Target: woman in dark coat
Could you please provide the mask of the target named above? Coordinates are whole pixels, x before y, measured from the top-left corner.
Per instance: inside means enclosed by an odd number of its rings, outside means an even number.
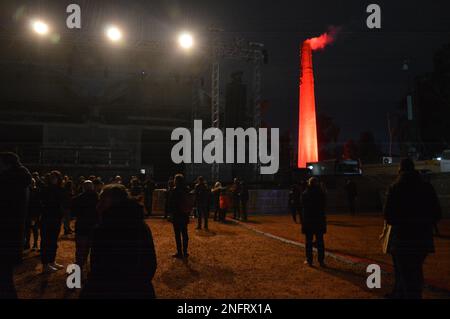
[[[98,202],[98,195],[95,190],[93,182],[87,179],[83,184],[83,192],[77,196],[73,198],[72,205],[72,212],[76,218],[75,231],[76,254],[75,252],[76,264],[81,267],[84,266],[88,258],[91,246],[92,233],[98,222],[97,206]]]
[[[42,207],[40,190],[37,186],[36,180],[33,177],[32,184],[30,188],[30,194],[26,220],[25,225],[25,245],[24,249],[30,249],[31,235],[33,235],[33,242],[32,249],[33,251],[38,250],[38,245],[39,229],[40,219],[42,212]]]
[[[62,177],[60,171],[52,171],[48,178],[48,184],[42,191],[42,204],[43,208],[41,222],[41,259],[43,266],[43,272],[54,272],[65,267],[55,262],[58,247],[57,243],[60,232],[61,223],[63,216],[64,190],[62,186]]]
[[[408,158],[401,161],[398,179],[389,187],[384,209],[385,224],[391,226],[388,252],[392,255],[395,275],[395,284],[394,291],[385,297],[394,298],[421,299],[424,282],[423,267],[427,255],[435,252],[433,233],[433,228],[442,216],[442,212],[439,200],[434,187],[428,182],[424,181],[419,172],[415,169],[414,162]]]
[[[189,238],[188,233],[189,213],[192,208],[189,198],[189,193],[185,183],[184,176],[181,174],[177,174],[174,179],[174,187],[169,194],[169,208],[172,218],[175,239],[176,243],[177,253],[172,256],[175,258],[188,258],[188,246]]]
[[[325,212],[326,198],[325,193],[320,186],[318,179],[313,177],[309,179],[307,187],[301,198],[303,206],[302,215],[302,233],[305,234],[305,241],[306,263],[311,266],[313,263],[313,239],[315,235],[317,245],[319,265],[324,266],[325,249],[323,236],[326,232],[326,217]]]
[[[157,263],[152,234],[150,229],[144,220],[144,208],[130,197],[125,187],[117,184],[106,185],[101,194],[98,208],[101,218],[100,226],[96,227],[93,233],[90,262],[90,272],[80,298],[109,299],[143,299],[156,298],[152,282],[157,267]]]

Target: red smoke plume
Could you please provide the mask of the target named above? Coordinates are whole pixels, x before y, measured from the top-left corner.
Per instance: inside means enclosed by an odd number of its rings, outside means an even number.
[[[310,44],[312,50],[321,50],[325,48],[328,45],[334,42],[337,36],[337,35],[341,29],[340,27],[333,27],[333,26],[329,28],[328,32],[325,33],[317,37],[312,38],[307,40]]]

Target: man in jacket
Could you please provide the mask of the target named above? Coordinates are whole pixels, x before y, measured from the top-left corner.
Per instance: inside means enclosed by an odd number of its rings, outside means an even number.
[[[195,204],[194,204],[197,209],[198,219],[197,229],[202,229],[202,219],[203,221],[204,229],[208,231],[209,208],[209,194],[210,192],[204,179],[201,175],[197,180],[197,182],[194,188]]]
[[[313,238],[315,235],[317,246],[319,263],[323,268],[324,264],[325,250],[324,239],[323,237],[326,232],[326,217],[325,212],[326,198],[325,193],[322,189],[317,178],[313,177],[309,179],[307,187],[301,198],[303,206],[302,215],[302,231],[305,236],[305,247],[306,259],[305,263],[312,266],[313,262]]]
[[[392,255],[395,273],[396,287],[389,297],[396,298],[418,299],[422,297],[423,283],[423,264],[428,254],[434,252],[433,227],[442,217],[441,208],[435,191],[432,185],[424,181],[415,169],[413,160],[408,159],[401,160],[399,175],[397,179],[388,189],[386,202],[384,208],[384,216],[386,224],[391,225],[391,235],[389,245],[389,251]]]
[[[174,179],[174,186],[169,195],[169,209],[172,219],[176,244],[177,252],[173,257],[179,259],[188,257],[188,243],[189,241],[188,232],[189,214],[191,209],[188,196],[188,193],[183,174],[177,174]]]
[[[75,231],[76,237],[75,235],[76,251],[75,256],[77,266],[83,267],[85,264],[89,255],[91,244],[93,230],[98,223],[98,215],[96,209],[98,201],[98,195],[95,189],[93,182],[87,179],[82,186],[83,192],[72,200],[72,210],[76,218]]]
[[[52,171],[48,177],[48,184],[42,191],[42,202],[43,208],[41,222],[41,259],[43,266],[43,272],[47,273],[56,271],[64,268],[63,265],[56,263],[56,257],[58,245],[58,238],[60,233],[61,223],[63,216],[63,207],[65,198],[64,193],[62,176],[59,171]]]

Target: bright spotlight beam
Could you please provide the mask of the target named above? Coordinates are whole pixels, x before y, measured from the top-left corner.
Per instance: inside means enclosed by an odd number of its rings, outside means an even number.
[[[194,41],[192,35],[188,33],[183,33],[179,35],[178,40],[179,45],[184,49],[190,49],[193,47],[194,43]]]
[[[122,39],[122,33],[120,29],[114,26],[112,26],[107,28],[106,33],[107,36],[111,41],[116,42]]]
[[[36,32],[38,34],[43,36],[44,35],[48,34],[49,30],[48,24],[40,20],[37,20],[32,22],[32,27],[35,33]]]

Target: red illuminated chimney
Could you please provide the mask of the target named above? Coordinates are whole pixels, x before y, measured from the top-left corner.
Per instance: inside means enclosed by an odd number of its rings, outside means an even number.
[[[315,104],[314,81],[312,58],[312,50],[310,40],[307,40],[303,42],[301,49],[301,63],[300,86],[299,111],[298,149],[298,168],[306,168],[306,164],[310,162],[318,162],[318,145],[317,138],[316,117]]]

